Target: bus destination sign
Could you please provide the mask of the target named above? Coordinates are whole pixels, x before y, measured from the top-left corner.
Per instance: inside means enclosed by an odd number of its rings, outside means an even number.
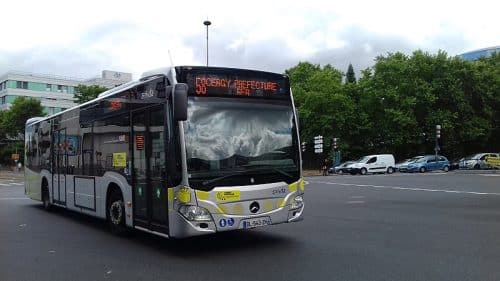
[[[253,77],[238,75],[229,75],[225,73],[213,74],[196,73],[188,76],[189,93],[198,96],[231,96],[254,97],[266,97],[283,98],[288,97],[288,85],[287,81],[284,77],[280,79],[273,79],[276,77]]]
[[[217,93],[226,92],[232,89],[236,95],[244,96],[248,96],[260,93],[260,95],[264,94],[271,95],[276,94],[279,87],[278,83],[270,81],[237,79],[233,80],[229,79],[214,77],[196,77],[195,79],[196,95],[205,95],[209,92],[215,91]]]

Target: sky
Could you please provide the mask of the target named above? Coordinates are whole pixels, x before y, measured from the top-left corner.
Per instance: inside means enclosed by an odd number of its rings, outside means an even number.
[[[372,66],[376,56],[400,51],[409,54],[418,49],[433,53],[444,49],[450,56],[477,49],[500,45],[500,1],[442,1],[438,0],[402,1],[317,0],[297,1],[266,0],[238,1],[196,1],[192,0],[174,1],[119,1],[109,0],[35,1],[16,0],[3,2],[0,6],[0,74],[12,70],[86,78],[98,76],[103,69],[132,72],[136,80],[147,70],[172,65],[206,65],[206,28],[202,22],[208,19],[213,23],[209,28],[209,64],[213,66],[248,68],[282,73],[302,61],[323,65],[330,64],[345,72],[350,62],[356,71]]]

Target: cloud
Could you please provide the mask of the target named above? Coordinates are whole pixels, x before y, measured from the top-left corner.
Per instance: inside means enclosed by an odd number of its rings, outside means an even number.
[[[293,2],[282,0],[270,1],[258,0],[248,3],[221,0],[216,3],[204,1],[189,0],[178,2],[161,2],[145,0],[140,3],[124,0],[118,5],[112,1],[88,0],[84,2],[50,1],[7,1],[2,8],[3,13],[0,22],[4,28],[0,47],[0,73],[10,70],[20,70],[83,77],[98,75],[103,68],[132,72],[136,79],[141,72],[170,64],[169,50],[176,64],[205,64],[205,28],[202,23],[208,17],[213,23],[209,29],[210,65],[251,68],[281,72],[305,60],[321,64],[329,63],[344,71],[350,61],[357,70],[370,66],[377,55],[398,51],[409,53],[417,49],[432,52],[442,49],[453,55],[478,48],[498,45],[500,36],[498,29],[498,3],[485,0],[476,0],[472,5],[459,5],[452,1],[423,0],[409,8],[398,1],[385,0],[375,1],[350,1],[332,2],[316,0]],[[472,13],[471,6],[480,7],[481,13]],[[23,11],[21,21],[16,11]]]

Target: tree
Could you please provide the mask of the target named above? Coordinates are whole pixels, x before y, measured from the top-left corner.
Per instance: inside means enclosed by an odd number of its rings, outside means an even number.
[[[459,157],[481,151],[500,151],[500,65],[500,54],[493,54],[488,58],[483,58],[477,61],[465,61],[458,57],[451,57],[442,51],[432,54],[418,50],[409,55],[398,52],[378,56],[373,66],[362,71],[358,81],[348,73],[343,84],[341,72],[329,65],[323,67],[303,61],[285,72],[289,75],[296,106],[300,115],[301,140],[310,143],[315,135],[323,135],[326,148],[333,137],[341,138],[339,145],[344,159],[353,159],[359,156],[374,153],[393,153],[398,159],[421,154],[433,153],[435,132],[435,126],[439,124],[442,128],[440,144],[442,154],[451,158]],[[317,159],[319,155],[312,155],[310,159]]]
[[[356,83],[356,79],[352,64],[350,63],[348,67],[348,69],[346,75],[346,83]]]
[[[24,139],[24,130],[26,121],[30,118],[40,116],[44,116],[43,109],[39,100],[31,98],[22,97],[20,96],[15,99],[11,106],[9,110],[1,114],[1,122],[0,127],[5,136],[12,139]]]
[[[11,106],[9,110],[0,112],[0,162],[12,164],[11,155],[16,152],[22,156],[24,153],[24,145],[23,141],[24,137],[24,130],[26,121],[30,118],[44,115],[40,101],[35,99],[23,97],[17,97]]]
[[[97,85],[92,85],[88,86],[80,84],[76,88],[75,98],[77,98],[77,103],[81,104],[96,98],[101,93],[107,90],[107,88]]]
[[[5,117],[4,118],[6,111],[0,111],[0,141],[4,139],[5,139],[6,135],[6,128],[4,128],[4,121],[3,121]]]

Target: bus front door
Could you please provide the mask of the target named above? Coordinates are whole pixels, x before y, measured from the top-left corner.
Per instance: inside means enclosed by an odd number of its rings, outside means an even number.
[[[53,151],[54,167],[52,175],[53,184],[52,185],[52,189],[53,199],[54,203],[62,205],[66,205],[66,179],[67,155],[67,150],[66,129],[61,129],[54,132],[54,147]]]
[[[165,180],[166,176],[165,141],[164,120],[164,106],[156,106],[143,111],[139,111],[132,114],[133,157],[133,196],[134,225],[155,231],[168,234],[168,226],[167,189]]]

